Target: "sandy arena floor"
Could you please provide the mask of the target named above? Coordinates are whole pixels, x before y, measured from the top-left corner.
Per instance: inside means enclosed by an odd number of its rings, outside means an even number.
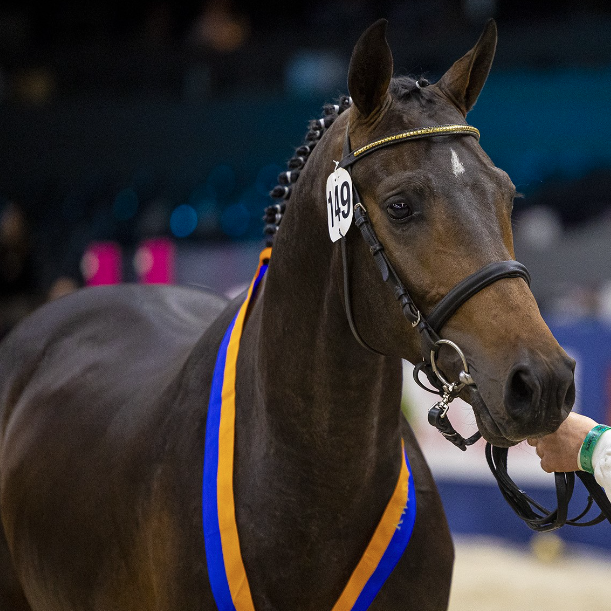
[[[608,586],[611,576],[611,557],[580,548],[561,548],[562,544],[551,534],[537,540],[540,545],[535,546],[536,554],[530,549],[511,546],[502,541],[487,539],[456,539],[456,563],[449,611],[611,611],[611,593]]]

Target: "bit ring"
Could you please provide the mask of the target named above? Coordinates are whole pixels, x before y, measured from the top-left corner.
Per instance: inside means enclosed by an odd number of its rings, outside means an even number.
[[[440,339],[435,344],[431,352],[430,358],[433,371],[439,380],[445,388],[453,387],[454,392],[459,391],[466,385],[474,385],[475,383],[469,372],[469,370],[465,355],[459,347],[459,346],[450,340],[444,339]],[[461,360],[463,368],[459,375],[460,383],[451,383],[442,375],[437,366],[436,361],[437,354],[441,345],[447,345],[453,349],[458,355]]]

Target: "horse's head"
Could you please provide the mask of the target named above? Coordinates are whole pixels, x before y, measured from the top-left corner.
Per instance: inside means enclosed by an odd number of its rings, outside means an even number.
[[[453,134],[400,143],[378,149],[352,165],[352,177],[375,230],[395,270],[425,316],[458,282],[491,262],[514,259],[511,216],[515,188],[507,174],[495,166],[474,136]],[[464,351],[476,386],[465,386],[461,396],[472,404],[480,431],[489,442],[503,447],[556,429],[571,409],[574,399],[573,360],[562,350],[541,317],[533,295],[522,277],[500,279],[479,292],[463,304],[442,328],[441,335],[455,342]],[[348,82],[353,104],[346,121],[336,123],[335,147],[348,129],[352,150],[391,135],[423,127],[465,123],[465,117],[475,103],[487,77],[493,59],[497,38],[495,22],[489,22],[475,47],[455,63],[435,85],[406,78],[392,79],[392,56],[385,39],[385,21],[379,21],[365,32],[353,50]],[[418,332],[407,323],[391,292],[381,281],[380,274],[357,229],[348,233],[354,316],[360,334],[372,348],[416,362],[422,358]],[[439,362],[448,379],[455,379],[462,367],[451,349],[441,348]]]

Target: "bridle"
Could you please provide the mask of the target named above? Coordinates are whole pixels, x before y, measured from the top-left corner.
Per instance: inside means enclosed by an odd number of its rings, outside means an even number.
[[[422,360],[414,369],[414,380],[425,390],[440,395],[441,399],[429,410],[428,419],[448,440],[464,451],[481,437],[479,430],[467,439],[455,430],[448,418],[449,404],[466,385],[475,386],[464,353],[453,341],[440,338],[439,333],[446,323],[466,301],[491,284],[506,278],[522,278],[530,287],[530,276],[525,266],[514,260],[492,262],[462,280],[443,297],[426,316],[418,308],[391,263],[371,223],[353,180],[352,189],[354,221],[370,251],[385,283],[390,285],[406,320],[419,332]],[[555,474],[558,509],[549,511],[517,487],[507,472],[507,449],[486,444],[486,456],[488,464],[504,497],[515,512],[532,530],[549,531],[565,525],[589,526],[607,519],[611,522],[611,503],[591,474],[583,472]],[[377,140],[351,151],[348,123],[344,140],[342,158],[337,165],[351,174],[352,166],[360,159],[382,148],[407,141],[440,136],[470,136],[479,139],[480,133],[475,127],[462,124],[433,126],[409,130]],[[377,354],[382,354],[366,342],[358,332],[352,311],[346,241],[345,235],[340,238],[341,244],[345,311],[352,334],[362,347]],[[436,361],[439,349],[445,345],[453,349],[461,360],[462,367],[458,382],[449,382],[438,368]],[[568,505],[573,492],[576,474],[588,489],[589,495],[587,507],[576,518],[568,519]],[[598,517],[587,522],[580,521],[588,512],[595,501],[602,511]],[[418,376],[423,371],[434,390],[423,384]]]
[[[429,422],[439,430],[449,440],[463,451],[481,437],[479,431],[467,439],[457,432],[451,424],[447,415],[449,404],[460,392],[465,385],[475,385],[462,350],[452,341],[440,339],[439,333],[445,324],[463,304],[480,291],[497,281],[507,278],[523,278],[530,286],[530,276],[525,266],[514,260],[492,262],[465,278],[447,293],[426,316],[419,309],[396,272],[373,228],[353,180],[352,191],[354,206],[354,221],[366,243],[382,276],[383,281],[390,285],[406,319],[419,332],[421,347],[422,362],[416,366],[414,373],[416,382],[428,391],[438,394],[443,398],[429,411]],[[351,151],[349,133],[347,127],[343,149],[343,157],[337,165],[351,174],[352,167],[357,161],[381,148],[408,141],[438,136],[458,135],[479,138],[479,131],[473,126],[457,124],[427,127],[411,130],[383,138]],[[342,236],[341,244],[344,284],[344,300],[347,319],[354,337],[361,346],[379,354],[377,350],[367,344],[358,331],[353,317],[350,293],[347,257],[346,238]],[[446,345],[456,351],[463,365],[458,382],[448,382],[437,367],[436,358],[442,345]],[[421,370],[425,373],[428,380],[435,390],[423,385],[419,378]]]

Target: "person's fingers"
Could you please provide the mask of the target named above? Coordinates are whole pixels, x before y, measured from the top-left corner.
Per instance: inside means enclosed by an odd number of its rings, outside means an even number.
[[[543,451],[540,442],[543,440],[540,438],[527,438],[527,443],[535,448],[537,456],[539,456],[539,458],[542,458]]]
[[[541,467],[545,472],[549,473],[553,473],[554,471],[554,469],[549,465],[545,459],[546,458],[542,458],[541,461]]]

